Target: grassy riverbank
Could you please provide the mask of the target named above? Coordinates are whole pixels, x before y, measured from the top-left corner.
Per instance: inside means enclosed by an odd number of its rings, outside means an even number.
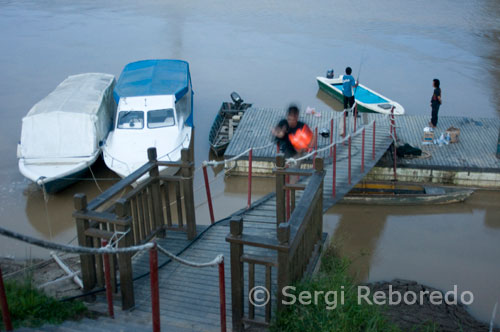
[[[314,304],[314,295],[311,300],[313,304],[305,305],[298,303],[287,306],[287,310],[281,312],[273,322],[271,328],[272,332],[291,331],[330,331],[334,332],[371,331],[397,332],[401,330],[398,326],[388,320],[383,313],[384,307],[364,303],[358,304],[357,286],[348,274],[349,260],[337,257],[334,249],[330,246],[323,255],[320,272],[311,279],[295,284],[296,289],[292,292],[298,297],[302,290],[314,294],[315,291],[319,293],[317,304]],[[415,331],[432,331],[436,330],[435,324],[415,328]],[[336,291],[337,299],[332,294],[328,298],[322,295],[329,291]],[[341,294],[343,294],[344,304],[341,303]]]
[[[78,301],[68,302],[61,302],[53,298],[48,296],[34,287],[29,279],[23,282],[15,281],[9,281],[5,283],[8,304],[12,322],[15,328],[22,326],[27,327],[35,327],[40,326],[45,323],[59,324],[68,319],[77,319],[83,317],[87,312],[87,308],[83,303]],[[3,322],[0,316],[0,331],[3,327]]]

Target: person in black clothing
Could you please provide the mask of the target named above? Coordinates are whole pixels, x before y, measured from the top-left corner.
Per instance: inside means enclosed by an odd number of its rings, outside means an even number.
[[[288,135],[295,133],[299,129],[305,126],[304,122],[298,121],[299,115],[299,108],[295,105],[290,105],[287,111],[286,118],[281,120],[276,127],[272,128],[272,134],[275,136],[280,148],[280,151],[285,154],[285,158],[289,158],[294,156],[300,151],[296,151],[289,139]]]
[[[429,125],[434,128],[437,126],[438,118],[438,114],[439,108],[441,104],[441,95],[440,82],[438,79],[434,79],[433,82],[434,91],[431,100],[431,110],[432,108],[431,117],[431,121]]]

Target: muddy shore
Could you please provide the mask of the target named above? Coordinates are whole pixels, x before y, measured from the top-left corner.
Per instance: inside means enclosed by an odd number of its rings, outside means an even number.
[[[40,259],[26,260],[15,260],[8,258],[0,258],[0,266],[2,270],[4,281],[6,282],[14,280],[18,282],[22,282],[31,281],[33,286],[44,290],[47,295],[60,299],[71,297],[82,293],[80,288],[71,278],[50,284],[46,284],[67,275],[52,258],[44,260]],[[80,272],[80,261],[79,256],[69,255],[62,255],[58,257],[69,267],[71,271]]]
[[[383,314],[391,321],[400,327],[402,331],[427,331],[425,326],[433,326],[437,328],[437,331],[448,332],[462,331],[464,332],[489,331],[489,324],[477,320],[467,311],[466,306],[457,301],[457,304],[448,304],[444,301],[440,304],[432,304],[429,295],[424,295],[422,303],[418,300],[417,304],[409,305],[402,302],[397,305],[387,305],[384,309]],[[389,287],[392,286],[392,292],[398,292],[401,294],[408,292],[413,292],[417,294],[421,292],[427,292],[427,294],[437,291],[444,295],[440,290],[408,280],[395,279],[389,282],[381,282],[366,284],[370,289],[372,295],[375,291],[382,291],[389,299]],[[500,332],[500,328],[496,328],[492,331]],[[414,326],[419,326],[416,330]]]

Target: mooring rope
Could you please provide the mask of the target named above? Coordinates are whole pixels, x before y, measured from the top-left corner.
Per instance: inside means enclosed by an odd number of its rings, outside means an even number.
[[[63,244],[59,244],[43,240],[33,237],[8,230],[0,226],[0,234],[10,238],[16,239],[23,242],[33,245],[48,249],[70,253],[81,254],[107,254],[128,253],[140,251],[150,249],[155,245],[152,243],[147,243],[143,245],[133,246],[122,248],[115,248],[107,247],[95,248],[85,247]]]
[[[160,245],[156,244],[158,251],[159,251],[165,255],[173,260],[185,265],[197,268],[202,268],[206,267],[215,266],[219,264],[224,261],[224,256],[221,254],[217,255],[212,261],[203,263],[198,263],[183,259],[160,246]]]

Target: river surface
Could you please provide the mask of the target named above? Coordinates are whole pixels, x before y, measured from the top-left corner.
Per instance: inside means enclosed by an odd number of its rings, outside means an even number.
[[[44,199],[43,193],[21,176],[17,168],[16,145],[20,137],[21,119],[34,104],[50,92],[69,75],[85,72],[107,72],[118,76],[126,63],[146,58],[179,58],[189,61],[195,94],[196,164],[209,158],[207,138],[209,127],[222,101],[227,100],[231,91],[238,91],[246,101],[265,107],[284,107],[291,102],[325,111],[342,109],[341,105],[318,91],[315,77],[333,68],[339,75],[348,64],[362,83],[401,103],[409,114],[430,115],[429,103],[433,78],[441,79],[443,99],[440,115],[457,115],[475,117],[499,117],[500,107],[500,4],[497,0],[455,1],[448,0],[312,1],[260,1],[235,2],[211,1],[147,1],[112,0],[98,3],[94,1],[0,1],[0,115],[0,222],[2,226],[31,235],[59,242],[69,242],[75,238],[75,227],[71,216],[73,193],[84,192],[92,199],[100,192],[92,178],[87,178],[59,194]],[[479,192],[466,203],[439,207],[401,208],[336,206],[325,216],[325,226],[343,253],[354,260],[353,271],[359,280],[373,281],[398,277],[411,279],[446,290],[457,284],[459,290],[472,290],[476,296],[471,311],[483,320],[488,320],[495,302],[500,300],[500,194],[496,192]],[[246,203],[245,179],[219,176],[213,183],[216,218],[224,217]],[[21,258],[47,256],[46,252],[1,238],[0,250],[1,255]],[[99,161],[93,168],[103,191],[118,178]],[[209,219],[202,189],[196,192],[198,223],[206,223]],[[274,189],[269,180],[255,180],[254,199]],[[198,188],[203,181],[197,172],[194,185]]]

